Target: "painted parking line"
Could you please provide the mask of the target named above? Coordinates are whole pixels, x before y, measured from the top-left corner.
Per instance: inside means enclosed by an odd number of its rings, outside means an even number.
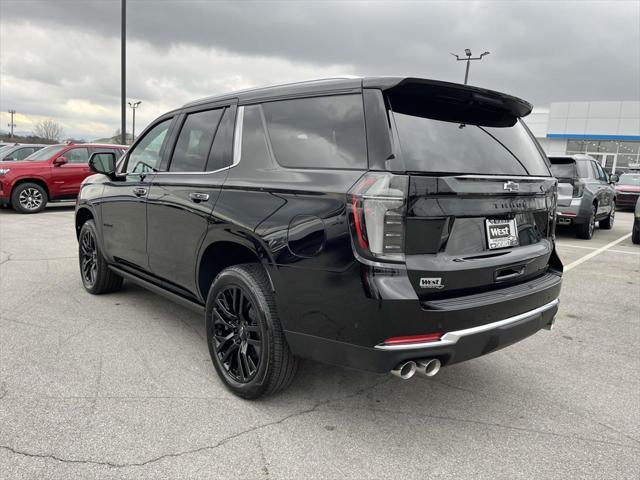
[[[597,247],[591,247],[580,245],[567,244],[561,243],[557,243],[557,245],[563,248],[573,248],[591,250],[596,250],[599,248]],[[608,252],[635,255],[640,255],[640,251],[628,251],[613,249],[609,249]]]
[[[564,271],[567,272],[594,257],[606,251],[612,247],[620,243],[633,235],[629,233],[597,249],[575,261],[564,267]]]

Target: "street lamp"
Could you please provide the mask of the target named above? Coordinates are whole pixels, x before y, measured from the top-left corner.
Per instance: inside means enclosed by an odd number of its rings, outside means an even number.
[[[486,55],[490,54],[489,50],[484,52],[478,57],[473,58],[472,55],[471,50],[467,48],[465,51],[466,58],[460,58],[457,54],[451,53],[451,55],[455,56],[457,61],[465,61],[467,62],[465,75],[464,84],[467,84],[469,72],[470,65],[470,61],[475,60],[480,60]]]
[[[137,101],[135,102],[128,102],[129,107],[131,108],[133,113],[132,132],[132,138],[131,143],[133,143],[135,139],[135,116],[136,110],[139,106],[141,103],[141,101]]]

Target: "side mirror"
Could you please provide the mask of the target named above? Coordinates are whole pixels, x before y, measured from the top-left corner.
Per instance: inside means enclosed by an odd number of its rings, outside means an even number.
[[[68,159],[66,157],[62,156],[57,158],[53,161],[54,166],[61,166],[67,163],[68,163]]]
[[[613,183],[618,183],[619,181],[619,175],[617,174],[611,174],[609,177],[610,182]]]
[[[89,167],[92,172],[97,173],[103,174],[111,177],[115,174],[116,166],[116,161],[115,154],[111,152],[97,152],[92,154],[89,161]]]

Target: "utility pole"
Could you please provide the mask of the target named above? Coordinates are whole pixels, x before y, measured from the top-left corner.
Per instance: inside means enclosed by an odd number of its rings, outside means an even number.
[[[14,134],[14,127],[16,127],[16,125],[14,122],[14,115],[16,114],[16,110],[12,109],[7,111],[10,114],[11,118],[10,122],[8,125],[10,128],[10,137],[13,138]]]
[[[491,54],[487,50],[478,57],[472,57],[471,51],[467,48],[465,51],[466,58],[460,58],[457,54],[451,53],[451,55],[455,56],[457,61],[467,61],[466,67],[464,83],[466,85],[468,81],[469,72],[470,66],[470,61],[475,60],[481,60],[486,55]]]
[[[121,0],[121,144],[126,146],[126,0]]]
[[[128,102],[129,107],[131,108],[133,113],[132,130],[132,138],[131,143],[132,145],[135,140],[135,118],[136,110],[139,106],[141,103],[141,101],[138,101],[134,102]]]

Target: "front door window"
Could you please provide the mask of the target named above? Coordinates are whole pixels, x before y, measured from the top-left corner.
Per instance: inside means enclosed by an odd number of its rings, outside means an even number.
[[[172,119],[167,119],[156,125],[151,130],[147,132],[130,153],[124,169],[125,173],[139,174],[153,172],[157,171],[160,165],[163,148]]]

